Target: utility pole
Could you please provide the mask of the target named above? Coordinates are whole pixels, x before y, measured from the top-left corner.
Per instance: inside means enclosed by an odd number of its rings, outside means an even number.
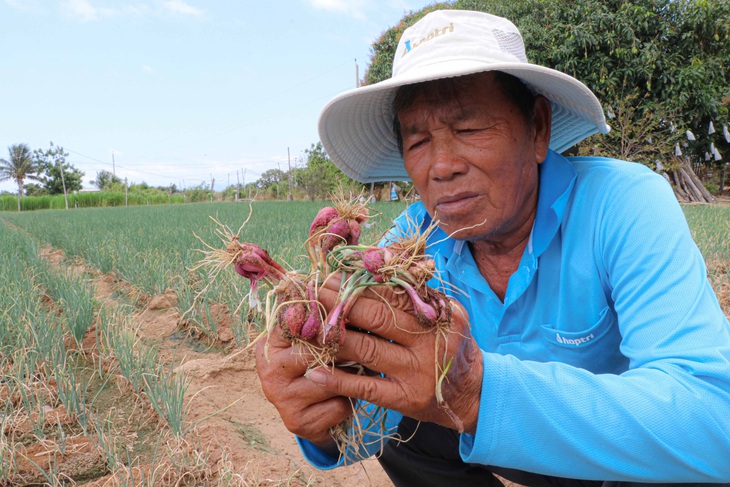
[[[113,170],[113,179],[115,176],[115,163],[114,152],[112,151]]]
[[[241,187],[240,176],[240,175],[239,171],[237,169],[236,173],[237,179],[237,189],[235,197],[235,198],[237,202],[240,196]]]
[[[358,88],[360,87],[359,71],[359,67],[357,63],[357,59],[355,57],[355,70],[356,78],[355,87]]]
[[[277,195],[277,200],[279,199],[280,193],[280,184],[278,184],[282,181],[277,181],[276,187]],[[277,178],[281,176],[282,171],[281,170],[281,166],[279,161],[278,166],[279,170],[279,174]]]
[[[289,189],[288,200],[291,201],[293,200],[292,187],[292,176],[291,167],[290,152],[289,148],[287,148],[288,158],[288,168],[289,166],[288,177]]]
[[[245,180],[246,181],[245,176],[246,178],[246,170],[244,167],[243,171],[243,175],[242,182],[244,190],[246,186]],[[249,186],[248,194],[248,198],[250,201],[251,197],[251,189]]]
[[[61,175],[63,190],[64,191],[65,205],[66,210],[70,209],[69,208],[68,203],[68,197],[65,182],[65,178],[61,161],[60,156],[57,160],[59,168]]]

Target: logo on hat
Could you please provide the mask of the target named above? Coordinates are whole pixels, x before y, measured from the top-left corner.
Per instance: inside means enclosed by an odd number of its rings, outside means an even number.
[[[404,50],[401,57],[405,56],[408,53],[414,49],[422,44],[435,38],[441,35],[454,32],[454,26],[452,22],[448,26],[441,28],[436,28],[426,36],[420,39],[420,41],[412,43],[410,39],[404,41]]]

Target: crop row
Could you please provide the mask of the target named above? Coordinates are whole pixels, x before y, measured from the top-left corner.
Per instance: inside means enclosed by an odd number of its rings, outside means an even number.
[[[109,403],[120,402],[120,391],[129,390],[157,420],[175,438],[182,441],[191,426],[186,424],[183,399],[188,378],[158,361],[156,350],[139,343],[130,322],[130,315],[122,309],[109,313],[95,300],[95,290],[87,274],[70,269],[58,268],[41,255],[35,241],[23,232],[0,224],[0,385],[0,485],[34,485],[38,484],[57,485],[121,470],[120,478],[125,478],[125,471],[134,466],[135,445],[121,445],[115,432],[129,420],[109,415]],[[152,478],[145,485],[155,485]]]

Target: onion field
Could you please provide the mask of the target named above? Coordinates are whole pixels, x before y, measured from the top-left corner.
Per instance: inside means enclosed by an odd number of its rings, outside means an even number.
[[[222,247],[217,231],[224,225],[243,240],[263,246],[277,261],[297,270],[310,265],[303,246],[311,222],[325,202],[237,202],[0,213],[0,485],[144,485],[348,485],[352,478],[318,477],[283,454],[290,440],[284,431],[281,445],[272,439],[274,428],[283,428],[264,400],[244,399],[249,389],[257,388],[252,362],[236,362],[260,327],[247,308],[248,281],[230,270],[211,280],[204,269],[195,269],[207,246]],[[683,207],[693,234],[708,263],[709,275],[725,311],[730,314],[730,205]],[[363,243],[376,242],[406,205],[399,203],[378,203],[371,206],[376,214],[362,234]]]

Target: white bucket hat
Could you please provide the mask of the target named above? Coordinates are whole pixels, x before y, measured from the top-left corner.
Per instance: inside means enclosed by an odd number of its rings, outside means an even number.
[[[371,182],[408,179],[393,127],[394,116],[392,105],[397,89],[403,85],[488,71],[501,71],[520,78],[534,93],[543,95],[550,100],[552,108],[552,131],[550,148],[560,153],[596,132],[609,133],[600,103],[590,89],[575,78],[549,68],[528,63],[522,38],[514,24],[503,18],[480,12],[457,10],[440,10],[428,14],[404,31],[396,50],[391,79],[348,91],[336,97],[325,106],[319,120],[320,140],[331,159],[345,174],[360,182]]]

